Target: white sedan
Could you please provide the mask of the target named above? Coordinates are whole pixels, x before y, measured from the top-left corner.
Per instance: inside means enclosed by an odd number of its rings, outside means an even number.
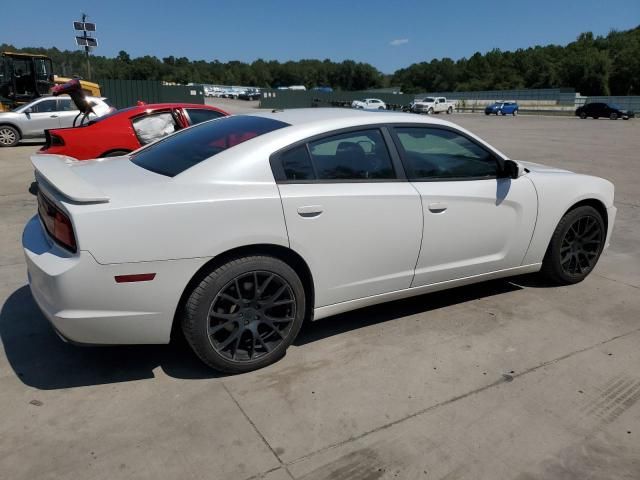
[[[368,110],[386,110],[386,104],[382,100],[374,98],[367,98],[362,100],[354,100],[351,105],[352,108]]]
[[[213,120],[186,129],[124,157],[80,161],[53,155],[36,155],[32,159],[38,184],[38,213],[25,226],[23,242],[33,297],[60,336],[73,342],[93,344],[169,343],[172,331],[182,331],[198,356],[211,367],[228,372],[242,372],[265,366],[282,357],[304,322],[375,304],[490,279],[540,271],[559,285],[580,282],[591,272],[610,237],[616,213],[613,185],[607,180],[511,159],[469,132],[449,122],[402,113],[379,114],[351,110],[314,108],[241,115]]]

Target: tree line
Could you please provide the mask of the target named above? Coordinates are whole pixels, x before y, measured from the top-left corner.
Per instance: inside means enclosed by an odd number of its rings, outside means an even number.
[[[91,55],[92,79],[110,78],[123,79],[158,80],[184,84],[191,82],[196,83],[274,87],[291,85],[328,86],[338,90],[363,90],[396,85],[407,93],[446,91],[463,91],[505,89],[570,87],[585,95],[640,95],[640,26],[628,31],[611,31],[607,36],[595,36],[590,32],[580,34],[577,40],[565,46],[549,45],[511,51],[492,50],[484,54],[476,53],[470,57],[457,60],[445,58],[412,64],[389,75],[384,74],[370,64],[348,60],[340,62],[310,59],[282,62],[258,59],[252,63],[191,60],[185,57],[168,56],[160,59],[154,56],[131,57],[123,50],[114,58]],[[12,45],[1,44],[0,51],[18,51],[45,54],[52,58],[56,74],[67,76],[76,75],[85,76],[86,61],[83,52],[45,48],[30,48],[16,49]]]

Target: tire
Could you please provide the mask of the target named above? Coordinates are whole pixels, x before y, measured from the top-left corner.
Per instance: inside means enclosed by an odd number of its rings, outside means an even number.
[[[611,113],[609,118],[611,119],[609,120],[617,120],[618,118],[618,114],[614,112],[612,113]]]
[[[581,112],[579,115],[580,119],[586,119],[587,117],[586,113],[585,112]]]
[[[518,110],[516,110],[518,109],[514,110],[512,114],[513,116],[517,116],[518,114]]]
[[[488,116],[490,115],[490,112],[485,112],[485,115]]]
[[[594,116],[592,117],[594,120],[598,120],[599,118],[599,116]]]
[[[378,107],[378,110],[385,110],[385,108],[383,107]]]
[[[499,113],[503,116],[506,116],[507,115],[506,112],[502,111]]]
[[[0,147],[11,147],[15,146],[19,143],[20,137],[19,131],[15,128],[11,126],[7,125],[2,125],[0,128]]]
[[[427,112],[427,114],[431,115],[432,114],[434,113],[434,109],[430,107]]]
[[[282,260],[268,256],[248,256],[235,259],[217,268],[202,279],[190,294],[185,303],[181,323],[185,338],[199,358],[207,365],[222,372],[235,374],[259,369],[275,362],[283,357],[287,348],[297,336],[305,316],[305,292],[302,282],[294,270]],[[273,302],[277,305],[265,306]]]
[[[581,206],[570,211],[560,220],[553,234],[543,261],[541,272],[550,280],[556,284],[565,285],[574,284],[582,281],[594,268],[602,252],[605,243],[606,231],[603,219],[599,212],[591,206]]]
[[[122,156],[131,153],[130,151],[122,150],[117,150],[113,151],[107,152],[101,155],[101,158],[104,158]]]
[[[496,112],[496,116],[500,115],[502,113],[501,110],[497,110]]]
[[[446,113],[448,114],[452,114],[453,113],[453,109],[454,108],[450,107],[448,108]]]

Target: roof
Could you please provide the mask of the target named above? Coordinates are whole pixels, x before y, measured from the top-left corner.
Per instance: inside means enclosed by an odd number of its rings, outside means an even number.
[[[293,126],[311,126],[315,124],[321,124],[326,125],[326,122],[331,121],[338,123],[351,122],[355,125],[362,124],[385,123],[420,123],[444,125],[449,125],[449,122],[435,118],[431,116],[421,116],[409,113],[405,113],[392,111],[370,111],[358,109],[344,108],[302,108],[286,110],[260,111],[247,113],[246,115],[258,116],[275,119],[289,124]]]

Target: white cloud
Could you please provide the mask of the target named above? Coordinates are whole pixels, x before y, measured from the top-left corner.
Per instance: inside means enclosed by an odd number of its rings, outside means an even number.
[[[402,38],[400,39],[395,39],[390,42],[389,45],[394,46],[398,46],[409,43],[409,39],[407,38]]]

